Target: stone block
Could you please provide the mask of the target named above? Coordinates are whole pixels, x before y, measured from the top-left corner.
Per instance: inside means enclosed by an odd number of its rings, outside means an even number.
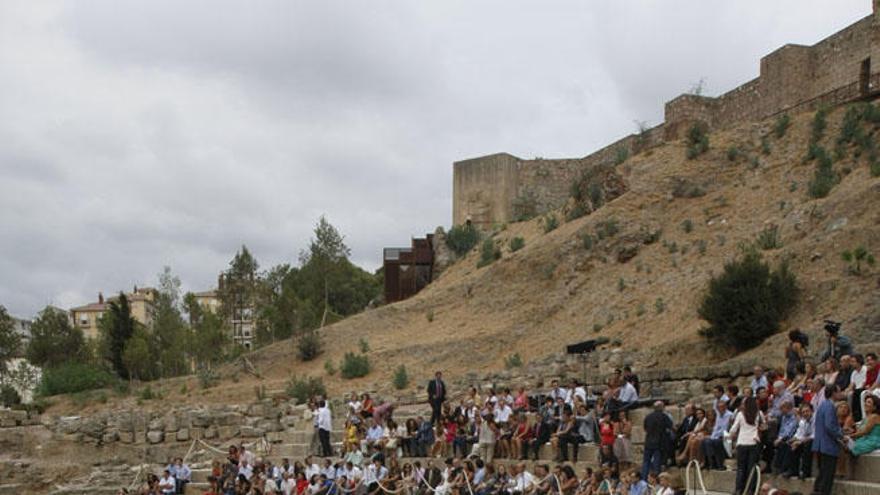
[[[218,432],[217,427],[210,426],[210,427],[205,428],[203,431],[203,438],[206,439],[213,439],[218,437]]]
[[[118,437],[119,441],[126,444],[130,444],[134,442],[134,435],[132,432],[128,431],[122,431],[118,432]]]
[[[119,434],[115,431],[110,431],[112,432],[105,433],[102,437],[102,443],[105,444],[116,442],[119,438]]]
[[[164,441],[164,431],[157,430],[153,430],[148,432],[146,436],[149,443],[154,444],[160,443]]]
[[[190,430],[187,428],[182,428],[177,431],[176,436],[177,441],[186,441],[190,440]]]

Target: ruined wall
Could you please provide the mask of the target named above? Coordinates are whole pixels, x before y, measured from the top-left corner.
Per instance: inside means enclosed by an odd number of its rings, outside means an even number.
[[[620,149],[632,154],[664,142],[682,138],[688,128],[696,122],[704,123],[714,130],[727,128],[744,122],[764,119],[785,112],[798,112],[845,103],[880,91],[880,22],[877,4],[872,1],[872,14],[811,46],[788,44],[761,58],[759,77],[717,97],[682,95],[665,104],[665,122],[639,135],[627,136],[585,157],[575,159],[525,160],[503,153],[454,163],[453,223],[460,224],[470,217],[475,224],[485,227],[514,220],[525,211],[539,214],[563,205],[568,197],[571,184],[585,169],[604,164],[613,164]],[[871,60],[867,88],[863,83],[863,62]]]
[[[500,153],[454,163],[453,206],[453,224],[460,225],[469,219],[478,226],[489,227],[496,222],[507,222],[511,220],[513,200],[516,196],[517,164],[521,159],[506,153]]]

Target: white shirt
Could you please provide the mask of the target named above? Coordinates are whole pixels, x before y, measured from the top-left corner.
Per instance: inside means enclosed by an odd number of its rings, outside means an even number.
[[[159,485],[161,488],[163,494],[174,494],[176,491],[176,482],[175,478],[171,475],[167,477],[160,478]]]
[[[312,476],[316,475],[321,473],[321,469],[318,465],[314,463],[306,466],[304,471],[305,473],[306,479],[311,480]]]
[[[862,367],[857,370],[853,370],[851,374],[851,381],[854,389],[864,389],[867,376],[867,366],[863,365]]]
[[[296,487],[296,482],[292,479],[282,480],[280,486],[281,492],[285,495],[292,495]]]
[[[736,437],[736,445],[748,446],[755,445],[759,442],[759,426],[764,421],[763,414],[759,411],[754,425],[750,425],[746,420],[743,413],[741,411],[736,414],[733,425],[728,434],[731,437],[738,433]]]
[[[525,471],[518,474],[511,482],[511,491],[518,491],[524,493],[530,488],[534,481],[534,477],[529,471]]]
[[[634,402],[638,400],[638,394],[634,386],[629,382],[625,382],[619,393],[618,400],[624,403],[629,403]]]
[[[327,431],[332,431],[332,418],[331,413],[329,407],[325,406],[325,407],[318,409],[316,426],[320,429]]]
[[[251,465],[249,464],[244,464],[239,467],[238,475],[244,475],[247,480],[250,480],[253,474],[253,469]]]
[[[513,411],[506,403],[503,407],[495,407],[495,419],[499,422],[506,423],[509,419],[509,418]]]

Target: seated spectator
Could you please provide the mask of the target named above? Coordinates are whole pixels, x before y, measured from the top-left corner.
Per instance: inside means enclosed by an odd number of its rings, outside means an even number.
[[[156,485],[159,491],[162,495],[174,495],[176,492],[176,481],[169,470],[165,469],[162,476],[159,480],[157,485]]]
[[[728,430],[734,414],[727,410],[727,402],[723,401],[718,401],[716,406],[718,411],[712,431],[711,435],[707,438],[703,439],[701,443],[701,448],[705,461],[705,469],[724,470],[724,460],[727,456],[723,444],[723,439],[724,433]]]
[[[520,387],[515,398],[513,402],[513,408],[515,412],[527,412],[529,409],[529,398],[524,387]]]
[[[858,354],[853,354],[850,358],[852,370],[850,376],[850,383],[845,391],[847,399],[850,403],[854,419],[857,422],[862,420],[861,395],[865,388],[868,368],[862,355]]]
[[[637,391],[632,383],[625,381],[617,391],[615,395],[608,399],[606,407],[608,411],[615,412],[629,409],[635,405],[639,398]]]
[[[788,341],[785,348],[786,370],[785,376],[789,381],[793,381],[798,372],[798,367],[803,365],[807,353],[806,348],[808,341],[805,334],[798,329],[788,332]]]
[[[775,453],[773,461],[773,473],[780,474],[787,472],[791,463],[791,445],[798,427],[798,418],[794,411],[792,402],[784,402],[781,406],[781,414],[778,419],[779,423],[778,432],[774,442]]]
[[[825,350],[820,357],[821,362],[831,358],[835,358],[839,359],[845,355],[851,355],[854,351],[852,344],[849,338],[840,333],[840,324],[826,323],[825,328],[825,332],[827,341]]]
[[[632,384],[637,394],[641,394],[639,377],[634,373],[629,365],[625,365],[623,369],[622,377],[624,381]]]
[[[512,430],[512,434],[510,440],[510,458],[518,460],[524,460],[527,456],[527,452],[528,444],[531,439],[532,429],[527,416],[523,413],[518,413],[515,418],[514,426]]]
[[[864,405],[865,411],[865,417],[857,426],[855,431],[849,435],[849,439],[848,447],[853,456],[859,456],[870,453],[876,450],[880,449],[880,408],[877,407],[880,400],[876,397],[871,395],[866,398]]]
[[[836,404],[836,414],[842,431],[845,436],[851,436],[855,431],[855,423],[852,417],[851,410],[847,402],[843,401]],[[840,455],[837,460],[836,475],[847,479],[850,475],[851,460],[849,456],[844,455]]]
[[[813,411],[812,406],[806,402],[800,406],[797,429],[790,443],[790,454],[787,465],[787,468],[783,476],[789,477],[796,476],[802,480],[811,476],[812,460],[812,443],[814,427],[813,420]]]
[[[581,438],[582,443],[597,443],[597,421],[595,415],[595,410],[589,409],[586,405],[582,404],[577,407],[575,418],[577,422],[577,430]]]
[[[729,404],[729,398],[726,394],[724,387],[720,385],[713,386],[713,395],[712,408],[715,412],[717,416],[720,412],[718,406],[719,402],[724,402],[727,407]]]
[[[375,420],[371,419],[370,424],[363,441],[362,449],[367,451],[377,447],[381,449],[384,445],[384,437],[385,429],[378,423]]]
[[[769,385],[763,369],[761,366],[755,366],[753,369],[753,376],[750,383],[750,388],[755,391],[762,387],[766,389]]]
[[[739,387],[734,384],[729,384],[726,389],[726,394],[729,398],[729,402],[728,406],[730,411],[734,413],[739,410],[742,402],[743,398],[740,394]]]

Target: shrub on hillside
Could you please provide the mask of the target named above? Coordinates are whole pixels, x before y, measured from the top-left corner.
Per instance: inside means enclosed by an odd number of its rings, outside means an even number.
[[[401,364],[395,371],[392,380],[392,384],[396,390],[400,390],[405,389],[409,383],[409,379],[407,371],[405,365]]]
[[[785,135],[790,125],[791,121],[790,117],[787,113],[779,116],[776,121],[774,125],[774,133],[777,138],[780,139]]]
[[[855,275],[861,275],[862,271],[862,263],[865,263],[869,266],[874,266],[875,262],[874,256],[868,252],[864,246],[859,246],[853,250],[844,251],[841,256],[843,260],[849,264],[849,272]]]
[[[518,236],[513,238],[509,241],[509,245],[511,252],[515,252],[521,249],[525,246],[525,241],[523,237]]]
[[[725,264],[723,273],[711,279],[698,311],[699,316],[709,323],[709,327],[702,329],[700,333],[715,344],[741,351],[757,346],[766,338],[779,330],[780,324],[791,312],[797,304],[799,293],[796,277],[790,270],[787,261],[783,261],[774,271],[762,260],[758,251],[751,249],[746,252],[743,257]]]
[[[41,382],[38,388],[38,393],[43,396],[72,393],[107,387],[113,382],[113,377],[105,370],[96,366],[79,362],[68,362],[61,365],[43,370]]]
[[[709,141],[708,130],[705,124],[699,123],[694,123],[687,132],[686,141],[687,148],[686,155],[688,159],[693,159],[709,150]]]
[[[343,378],[350,379],[366,376],[371,371],[371,367],[368,356],[361,354],[356,354],[352,352],[347,352],[344,356],[340,368],[341,375]]]
[[[501,258],[501,250],[495,244],[494,239],[488,238],[482,242],[480,253],[480,258],[477,264],[478,268],[488,265]]]
[[[300,359],[304,361],[310,361],[316,358],[323,350],[323,343],[317,330],[310,330],[301,335],[297,341],[297,349]]]
[[[827,115],[828,111],[827,108],[819,108],[814,115],[811,127],[811,143],[818,143],[822,138],[827,127]]]
[[[838,175],[834,172],[832,158],[821,146],[816,150],[816,158],[817,162],[813,177],[808,185],[808,193],[813,198],[823,198],[827,196],[839,180]]]
[[[302,404],[307,402],[310,398],[318,395],[322,396],[326,396],[326,389],[321,378],[308,376],[301,378],[293,375],[287,383],[286,390],[287,395],[296,399],[298,403]]]
[[[555,214],[551,213],[545,215],[541,220],[544,232],[548,233],[556,229],[559,225],[559,221]]]
[[[756,241],[758,247],[763,250],[772,250],[782,247],[782,243],[779,234],[779,230],[778,226],[769,226],[762,230],[759,234]]]
[[[523,363],[521,356],[517,352],[505,357],[505,368],[509,369],[521,367]]]
[[[463,256],[473,249],[479,240],[480,235],[477,229],[471,225],[459,225],[451,228],[446,237],[447,246],[459,257]]]

